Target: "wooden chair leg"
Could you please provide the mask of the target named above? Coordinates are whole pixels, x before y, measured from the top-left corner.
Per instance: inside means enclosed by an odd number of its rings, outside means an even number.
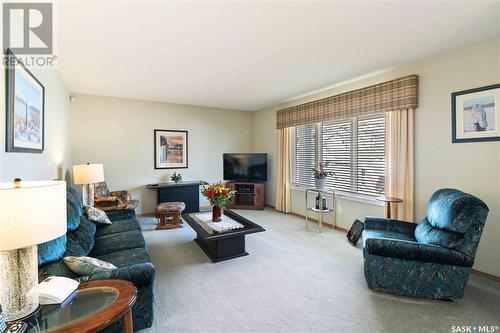
[[[156,229],[165,229],[182,228],[182,225],[180,225],[180,213],[178,212],[166,212],[168,213],[159,214],[159,223]]]
[[[176,212],[174,212],[173,215],[173,224],[179,225],[181,222],[180,217],[180,213]]]

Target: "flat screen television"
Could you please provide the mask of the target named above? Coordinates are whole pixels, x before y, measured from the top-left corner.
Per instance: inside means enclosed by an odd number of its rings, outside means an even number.
[[[241,181],[263,182],[267,180],[267,153],[232,153],[230,154],[223,154],[223,160],[224,180]]]

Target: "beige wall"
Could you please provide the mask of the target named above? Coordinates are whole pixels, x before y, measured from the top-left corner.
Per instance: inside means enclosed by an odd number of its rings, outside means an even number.
[[[61,178],[66,179],[69,175],[69,171],[71,167],[71,147],[69,101],[69,93],[59,76],[56,70],[30,70],[45,87],[45,148],[44,152],[40,154],[30,153],[5,153],[5,120],[6,116],[5,111],[5,80],[0,80],[0,103],[2,106],[2,111],[0,115],[0,127],[1,131],[0,140],[0,181],[9,181],[16,177],[26,180],[50,180],[56,178]]]
[[[251,151],[252,113],[181,105],[85,95],[76,95],[76,102],[71,103],[73,136],[73,164],[90,163],[104,163],[105,177],[110,190],[127,189],[134,198],[140,199],[141,205],[137,211],[139,213],[153,212],[156,204],[156,193],[145,188],[145,184],[167,182],[174,171],[180,172],[185,180],[202,179],[211,182],[222,180],[222,154],[226,152],[242,152]],[[153,129],[188,130],[189,169],[154,170],[154,138]]]
[[[420,76],[419,108],[415,111],[415,215],[419,218],[424,217],[427,202],[432,193],[439,188],[448,187],[457,188],[475,195],[484,200],[491,210],[476,257],[475,268],[482,271],[500,276],[500,243],[498,239],[500,232],[500,142],[451,144],[451,92],[493,84],[500,82],[500,39],[494,39],[411,64],[404,65],[381,74],[353,82],[316,94],[256,112],[254,119],[254,150],[268,152],[270,159],[270,180],[267,187],[267,203],[273,205],[275,201],[277,165],[277,132],[275,128],[275,118],[276,110],[288,106],[298,104],[392,79],[409,74],[416,74]],[[363,216],[378,212],[383,213],[380,206],[356,203],[343,204],[343,213],[338,216],[339,224],[343,226],[350,225],[354,216]],[[292,191],[294,211],[301,213],[300,208],[303,204],[303,192]]]
[[[0,118],[0,181],[9,181],[17,177],[26,180],[38,180],[65,179],[69,178],[69,172],[71,165],[71,148],[69,102],[69,92],[56,70],[30,70],[45,87],[45,150],[42,154],[24,153],[5,153],[6,110],[5,103],[5,82],[4,75],[0,81],[0,103],[1,107]],[[0,33],[0,44],[3,44],[3,37]],[[0,6],[0,17],[4,9]]]

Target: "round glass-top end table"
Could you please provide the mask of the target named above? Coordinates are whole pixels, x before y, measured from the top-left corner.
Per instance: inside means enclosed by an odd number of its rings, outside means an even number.
[[[67,332],[71,331],[86,332],[96,332],[108,326],[124,316],[124,332],[133,332],[131,309],[136,300],[137,294],[137,289],[132,283],[122,280],[100,280],[80,284],[79,288],[66,300],[62,304],[50,305],[43,305],[39,317],[29,323],[26,332],[32,333],[37,332]]]

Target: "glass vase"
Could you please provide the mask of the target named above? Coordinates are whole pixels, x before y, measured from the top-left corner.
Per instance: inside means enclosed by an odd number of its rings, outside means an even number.
[[[221,218],[222,210],[220,205],[214,205],[212,209],[212,221],[215,222],[220,222],[221,220]]]

